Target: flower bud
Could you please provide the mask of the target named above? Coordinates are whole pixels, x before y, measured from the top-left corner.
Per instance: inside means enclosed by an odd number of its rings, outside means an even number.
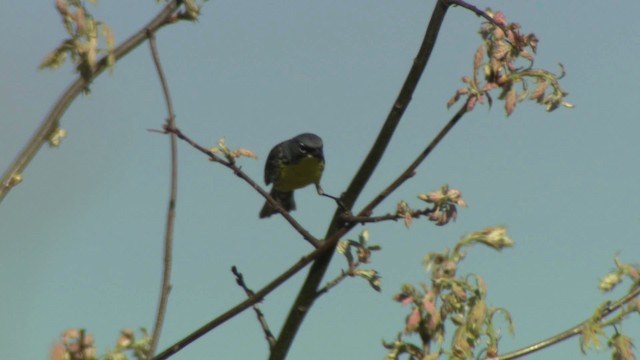
[[[613,272],[608,274],[600,280],[599,286],[598,286],[601,291],[606,292],[610,291],[611,290],[622,281],[622,277],[620,273],[618,272]]]

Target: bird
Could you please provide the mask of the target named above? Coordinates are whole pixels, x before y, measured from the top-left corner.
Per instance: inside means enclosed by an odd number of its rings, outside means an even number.
[[[267,185],[272,184],[270,195],[288,212],[295,210],[294,191],[314,183],[318,194],[327,196],[319,185],[325,165],[322,140],[318,135],[311,133],[304,133],[275,145],[270,151],[266,161],[264,172],[264,180]],[[267,218],[279,211],[267,201],[262,208],[259,214],[259,218]]]

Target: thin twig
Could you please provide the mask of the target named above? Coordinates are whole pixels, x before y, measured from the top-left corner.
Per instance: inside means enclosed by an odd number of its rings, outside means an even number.
[[[318,290],[316,294],[316,298],[327,293],[331,289],[336,286],[348,277],[354,277],[354,270],[358,268],[361,264],[360,260],[356,260],[350,267],[347,271],[342,270],[340,274],[330,281],[323,287]]]
[[[232,162],[225,160],[218,156],[208,149],[200,145],[181,132],[177,127],[172,129],[164,127],[165,132],[175,134],[180,139],[186,142],[199,151],[208,156],[210,160],[219,163],[232,170],[234,174],[242,179],[262,195],[272,205],[280,211],[283,216],[301,236],[313,246],[316,248],[320,247],[321,242],[312,235],[293,218],[287,211],[283,209],[281,205],[270,196],[270,194],[263,189],[252,179],[237,166]]]
[[[389,213],[384,215],[378,216],[355,216],[343,215],[342,219],[346,222],[359,223],[357,224],[375,223],[385,221],[396,221],[405,219],[405,215],[399,214],[393,214]],[[427,216],[436,210],[431,208],[425,208],[427,209],[416,210],[410,213],[411,218],[418,218],[422,216]]]
[[[260,301],[266,296],[293,276],[313,261],[323,254],[333,250],[338,241],[348,231],[343,227],[331,237],[320,243],[320,247],[308,254],[304,256],[289,268],[261,289],[255,293],[253,297],[249,298],[233,307],[185,337],[156,356],[151,360],[164,360],[175,354],[194,341]]]
[[[265,317],[258,304],[257,303],[252,306],[256,314],[258,320],[264,333],[270,348],[272,348],[275,344],[276,340],[273,334],[270,330],[267,322]],[[243,275],[238,270],[236,266],[232,266],[231,271],[235,275],[237,284],[244,290],[248,298],[255,296],[255,293],[250,289],[249,289],[244,281]]]
[[[507,30],[504,24],[498,23],[495,19],[490,16],[484,11],[481,10],[475,6],[468,3],[462,0],[439,0],[450,6],[452,5],[459,6],[471,11],[476,15],[485,19],[494,25],[498,27],[507,35]]]
[[[177,168],[178,164],[177,145],[177,138],[175,134],[170,134],[170,141],[171,161],[170,184],[170,192],[166,220],[164,243],[164,249],[163,272],[160,295],[154,327],[151,339],[149,354],[151,356],[155,353],[160,336],[167,308],[169,295],[171,288],[170,278],[172,263],[172,246],[176,211],[177,191]],[[169,89],[160,61],[155,40],[155,35],[150,29],[148,32],[149,44],[152,56],[162,87],[167,108],[168,117],[166,121],[166,126],[171,129],[175,128],[175,115],[170,94]]]
[[[424,38],[403,85],[378,135],[367,156],[342,197],[343,204],[349,209],[351,209],[376,168],[390,141],[411,99],[432,52],[448,7],[447,5],[437,1],[426,30]],[[301,324],[316,298],[317,290],[320,285],[330,263],[334,252],[333,248],[314,262],[301,288],[278,337],[277,343],[270,356],[270,360],[281,360],[285,358],[291,346]],[[337,210],[328,229],[326,238],[330,238],[342,232],[346,232],[341,217],[342,210]]]
[[[581,334],[585,326],[592,322],[594,318],[591,318],[563,332],[537,343],[515,351],[489,359],[487,360],[506,360],[515,359],[525,355],[527,355],[565,340],[577,335]],[[636,287],[636,288],[615,302],[612,303],[603,310],[598,321],[604,320],[607,316],[616,311],[624,305],[640,295],[640,287]]]
[[[0,180],[0,203],[15,184],[15,179],[21,176],[24,171],[34,157],[53,132],[57,129],[60,120],[62,116],[77,96],[85,90],[88,85],[108,67],[108,55],[105,55],[101,60],[97,62],[94,72],[86,79],[80,76],[72,83],[54,105],[51,110],[43,120],[35,133],[5,172]],[[158,15],[143,28],[113,50],[113,55],[117,61],[142,43],[147,37],[147,30],[155,31],[167,24],[175,11],[182,2],[181,0],[175,0],[169,2]]]
[[[454,115],[449,121],[432,140],[422,152],[407,168],[400,176],[367,205],[365,207],[361,212],[363,214],[370,214],[377,205],[378,205],[407,180],[412,177],[415,171],[418,167],[429,155],[441,141],[458,122],[464,115],[467,111],[468,99]]]

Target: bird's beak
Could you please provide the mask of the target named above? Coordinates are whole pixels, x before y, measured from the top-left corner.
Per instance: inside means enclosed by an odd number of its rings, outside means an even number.
[[[322,153],[322,151],[318,149],[317,149],[312,152],[314,153],[310,153],[309,156],[316,158],[323,158]]]

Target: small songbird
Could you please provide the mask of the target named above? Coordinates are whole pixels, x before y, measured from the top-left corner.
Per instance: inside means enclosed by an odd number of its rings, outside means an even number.
[[[294,198],[294,190],[302,188],[314,183],[319,195],[325,195],[320,186],[320,181],[324,168],[323,144],[320,137],[311,133],[303,133],[293,138],[277,144],[270,152],[266,161],[264,174],[266,185],[273,184],[270,194],[288,212],[296,209]],[[258,217],[263,218],[269,217],[278,211],[266,201]]]

